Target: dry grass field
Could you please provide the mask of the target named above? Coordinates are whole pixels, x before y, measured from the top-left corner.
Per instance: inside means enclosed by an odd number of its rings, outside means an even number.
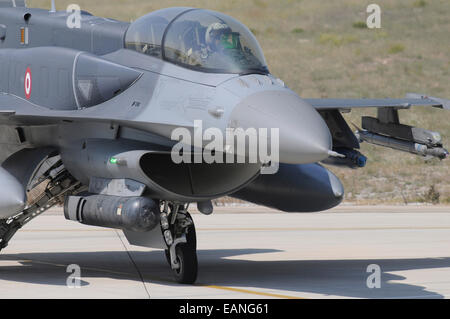
[[[341,0],[337,1],[297,0],[218,0],[164,1],[142,0],[57,0],[57,9],[65,9],[68,4],[76,2],[83,9],[97,15],[123,20],[131,21],[151,11],[170,6],[191,6],[217,10],[233,16],[247,25],[256,35],[264,50],[271,72],[285,81],[288,86],[304,97],[334,97],[365,98],[402,97],[408,92],[424,93],[450,99],[450,0]],[[433,160],[426,162],[422,158],[362,144],[362,151],[370,158],[367,167],[360,170],[332,169],[344,182],[346,189],[346,201],[361,203],[373,203],[436,202],[437,194],[441,203],[450,204],[450,161]],[[450,113],[433,109],[417,108],[411,111],[401,111],[400,117],[407,123],[442,132],[446,146],[450,147]],[[364,28],[367,5],[374,2],[382,8],[382,28],[377,30]],[[28,0],[29,6],[49,8],[50,0]],[[345,117],[359,125],[362,111],[354,111]],[[364,114],[375,114],[371,109]]]

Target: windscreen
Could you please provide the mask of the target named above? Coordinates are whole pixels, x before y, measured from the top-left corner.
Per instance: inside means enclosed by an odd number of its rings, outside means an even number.
[[[162,41],[164,33],[167,27],[172,20],[181,13],[190,9],[191,8],[178,7],[173,8],[169,8],[156,11],[148,14],[138,19],[132,23],[127,31],[125,38],[125,44],[126,48],[137,51],[144,54],[159,58],[162,58]]]

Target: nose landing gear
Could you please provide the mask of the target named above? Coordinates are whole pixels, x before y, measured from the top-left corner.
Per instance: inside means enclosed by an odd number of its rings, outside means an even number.
[[[187,210],[189,205],[171,204],[164,202],[161,217],[161,227],[165,242],[168,248],[165,252],[167,261],[171,267],[175,278],[178,283],[185,284],[191,284],[195,282],[198,270],[196,234],[194,223],[192,218]]]

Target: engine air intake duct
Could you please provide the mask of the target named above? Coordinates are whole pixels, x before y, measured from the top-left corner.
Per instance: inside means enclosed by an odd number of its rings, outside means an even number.
[[[159,224],[159,205],[152,199],[145,197],[125,197],[102,195],[89,194],[82,196],[68,196],[65,201],[64,208],[64,214],[66,219],[76,221],[88,225],[119,229],[140,232],[146,232],[151,230]]]

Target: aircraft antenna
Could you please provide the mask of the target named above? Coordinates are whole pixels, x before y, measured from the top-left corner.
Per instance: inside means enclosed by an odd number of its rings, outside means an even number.
[[[51,0],[51,8],[50,12],[53,13],[57,12],[56,11],[55,2],[55,0]]]

